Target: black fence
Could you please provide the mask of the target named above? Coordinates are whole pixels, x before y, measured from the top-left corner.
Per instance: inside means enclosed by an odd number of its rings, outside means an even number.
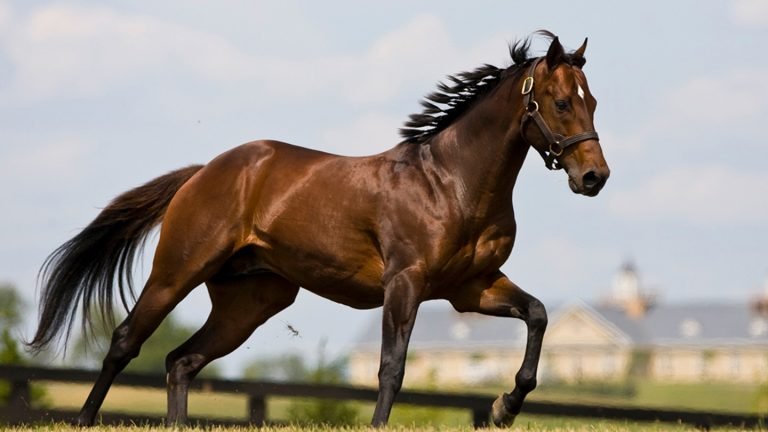
[[[369,388],[320,384],[305,384],[197,378],[190,388],[212,392],[246,395],[248,402],[248,419],[241,421],[218,419],[205,419],[190,417],[190,422],[202,425],[262,425],[270,423],[267,410],[266,398],[277,397],[315,398],[375,402],[377,397],[377,390]],[[528,401],[523,405],[523,412],[529,414],[636,421],[652,421],[683,423],[705,428],[716,426],[756,427],[765,425],[765,418],[760,416],[694,411],[681,411],[568,404]],[[5,406],[0,406],[0,422],[11,425],[50,421],[69,421],[77,417],[77,412],[63,410],[34,408],[30,405],[31,383],[37,381],[84,383],[93,383],[98,375],[95,371],[71,369],[51,369],[16,366],[0,366],[0,379],[10,383],[11,391],[8,402]],[[476,428],[488,426],[491,405],[495,397],[490,395],[401,391],[395,401],[400,404],[463,409],[470,411],[473,424]],[[114,382],[118,385],[151,388],[166,388],[165,376],[123,373]],[[99,420],[105,424],[127,423],[140,424],[161,424],[164,418],[103,412]]]

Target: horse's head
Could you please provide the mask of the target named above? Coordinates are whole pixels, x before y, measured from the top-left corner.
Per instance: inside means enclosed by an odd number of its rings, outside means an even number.
[[[553,36],[551,44],[545,57],[535,59],[525,73],[522,88],[525,111],[522,122],[522,135],[544,158],[549,169],[564,168],[569,178],[569,185],[573,192],[589,196],[596,196],[608,180],[610,171],[604,158],[593,123],[596,100],[591,93],[582,69],[585,59],[586,40],[580,48],[567,54],[557,37]]]

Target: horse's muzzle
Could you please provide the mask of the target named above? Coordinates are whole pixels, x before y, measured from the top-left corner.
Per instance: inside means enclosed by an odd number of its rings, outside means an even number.
[[[610,170],[606,167],[587,170],[580,175],[574,176],[569,176],[569,185],[572,191],[576,193],[592,197],[597,195],[606,183],[608,178],[610,175]]]

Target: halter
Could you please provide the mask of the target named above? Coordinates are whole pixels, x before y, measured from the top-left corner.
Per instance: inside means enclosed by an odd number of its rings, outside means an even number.
[[[541,57],[533,61],[527,72],[522,87],[523,102],[525,106],[525,112],[521,121],[521,134],[524,140],[537,150],[541,155],[545,162],[546,167],[551,170],[557,170],[563,168],[557,158],[562,155],[566,148],[582,141],[593,139],[599,139],[598,135],[596,131],[587,131],[566,137],[559,134],[553,133],[542,116],[539,112],[539,106],[534,97],[534,72],[536,67],[542,59]],[[541,149],[534,146],[525,138],[524,132],[529,120],[533,120],[538,127],[548,144],[547,149]]]

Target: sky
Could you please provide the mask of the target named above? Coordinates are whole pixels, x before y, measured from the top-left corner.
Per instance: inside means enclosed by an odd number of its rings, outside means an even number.
[[[768,185],[766,125],[768,118],[768,59],[763,48],[768,38],[768,2],[759,0],[613,2],[609,1],[484,2],[426,1],[353,2],[349,1],[170,0],[153,2],[0,0],[0,281],[15,284],[29,304],[25,332],[32,332],[36,316],[36,273],[47,254],[87,225],[114,196],[174,169],[194,163],[205,163],[225,150],[254,139],[270,138],[348,156],[378,153],[399,143],[397,131],[409,114],[420,110],[418,100],[446,75],[486,63],[509,66],[508,43],[543,28],[553,31],[572,50],[589,37],[585,70],[592,91],[599,101],[595,123],[612,176],[599,196],[591,199],[571,193],[564,172],[549,172],[532,151],[516,186],[514,201],[518,224],[517,244],[503,270],[516,283],[545,302],[596,301],[609,294],[612,279],[623,262],[633,260],[645,285],[665,301],[747,301],[761,292],[768,273]],[[265,324],[247,343],[222,363],[231,375],[253,358],[287,352],[314,353],[324,339],[332,355],[343,353],[381,310],[357,311],[302,292],[294,305]],[[205,289],[198,289],[176,309],[175,316],[193,327],[202,324],[209,308]],[[152,248],[148,249],[141,274],[148,274]],[[533,49],[540,56],[548,45],[538,40]]]

